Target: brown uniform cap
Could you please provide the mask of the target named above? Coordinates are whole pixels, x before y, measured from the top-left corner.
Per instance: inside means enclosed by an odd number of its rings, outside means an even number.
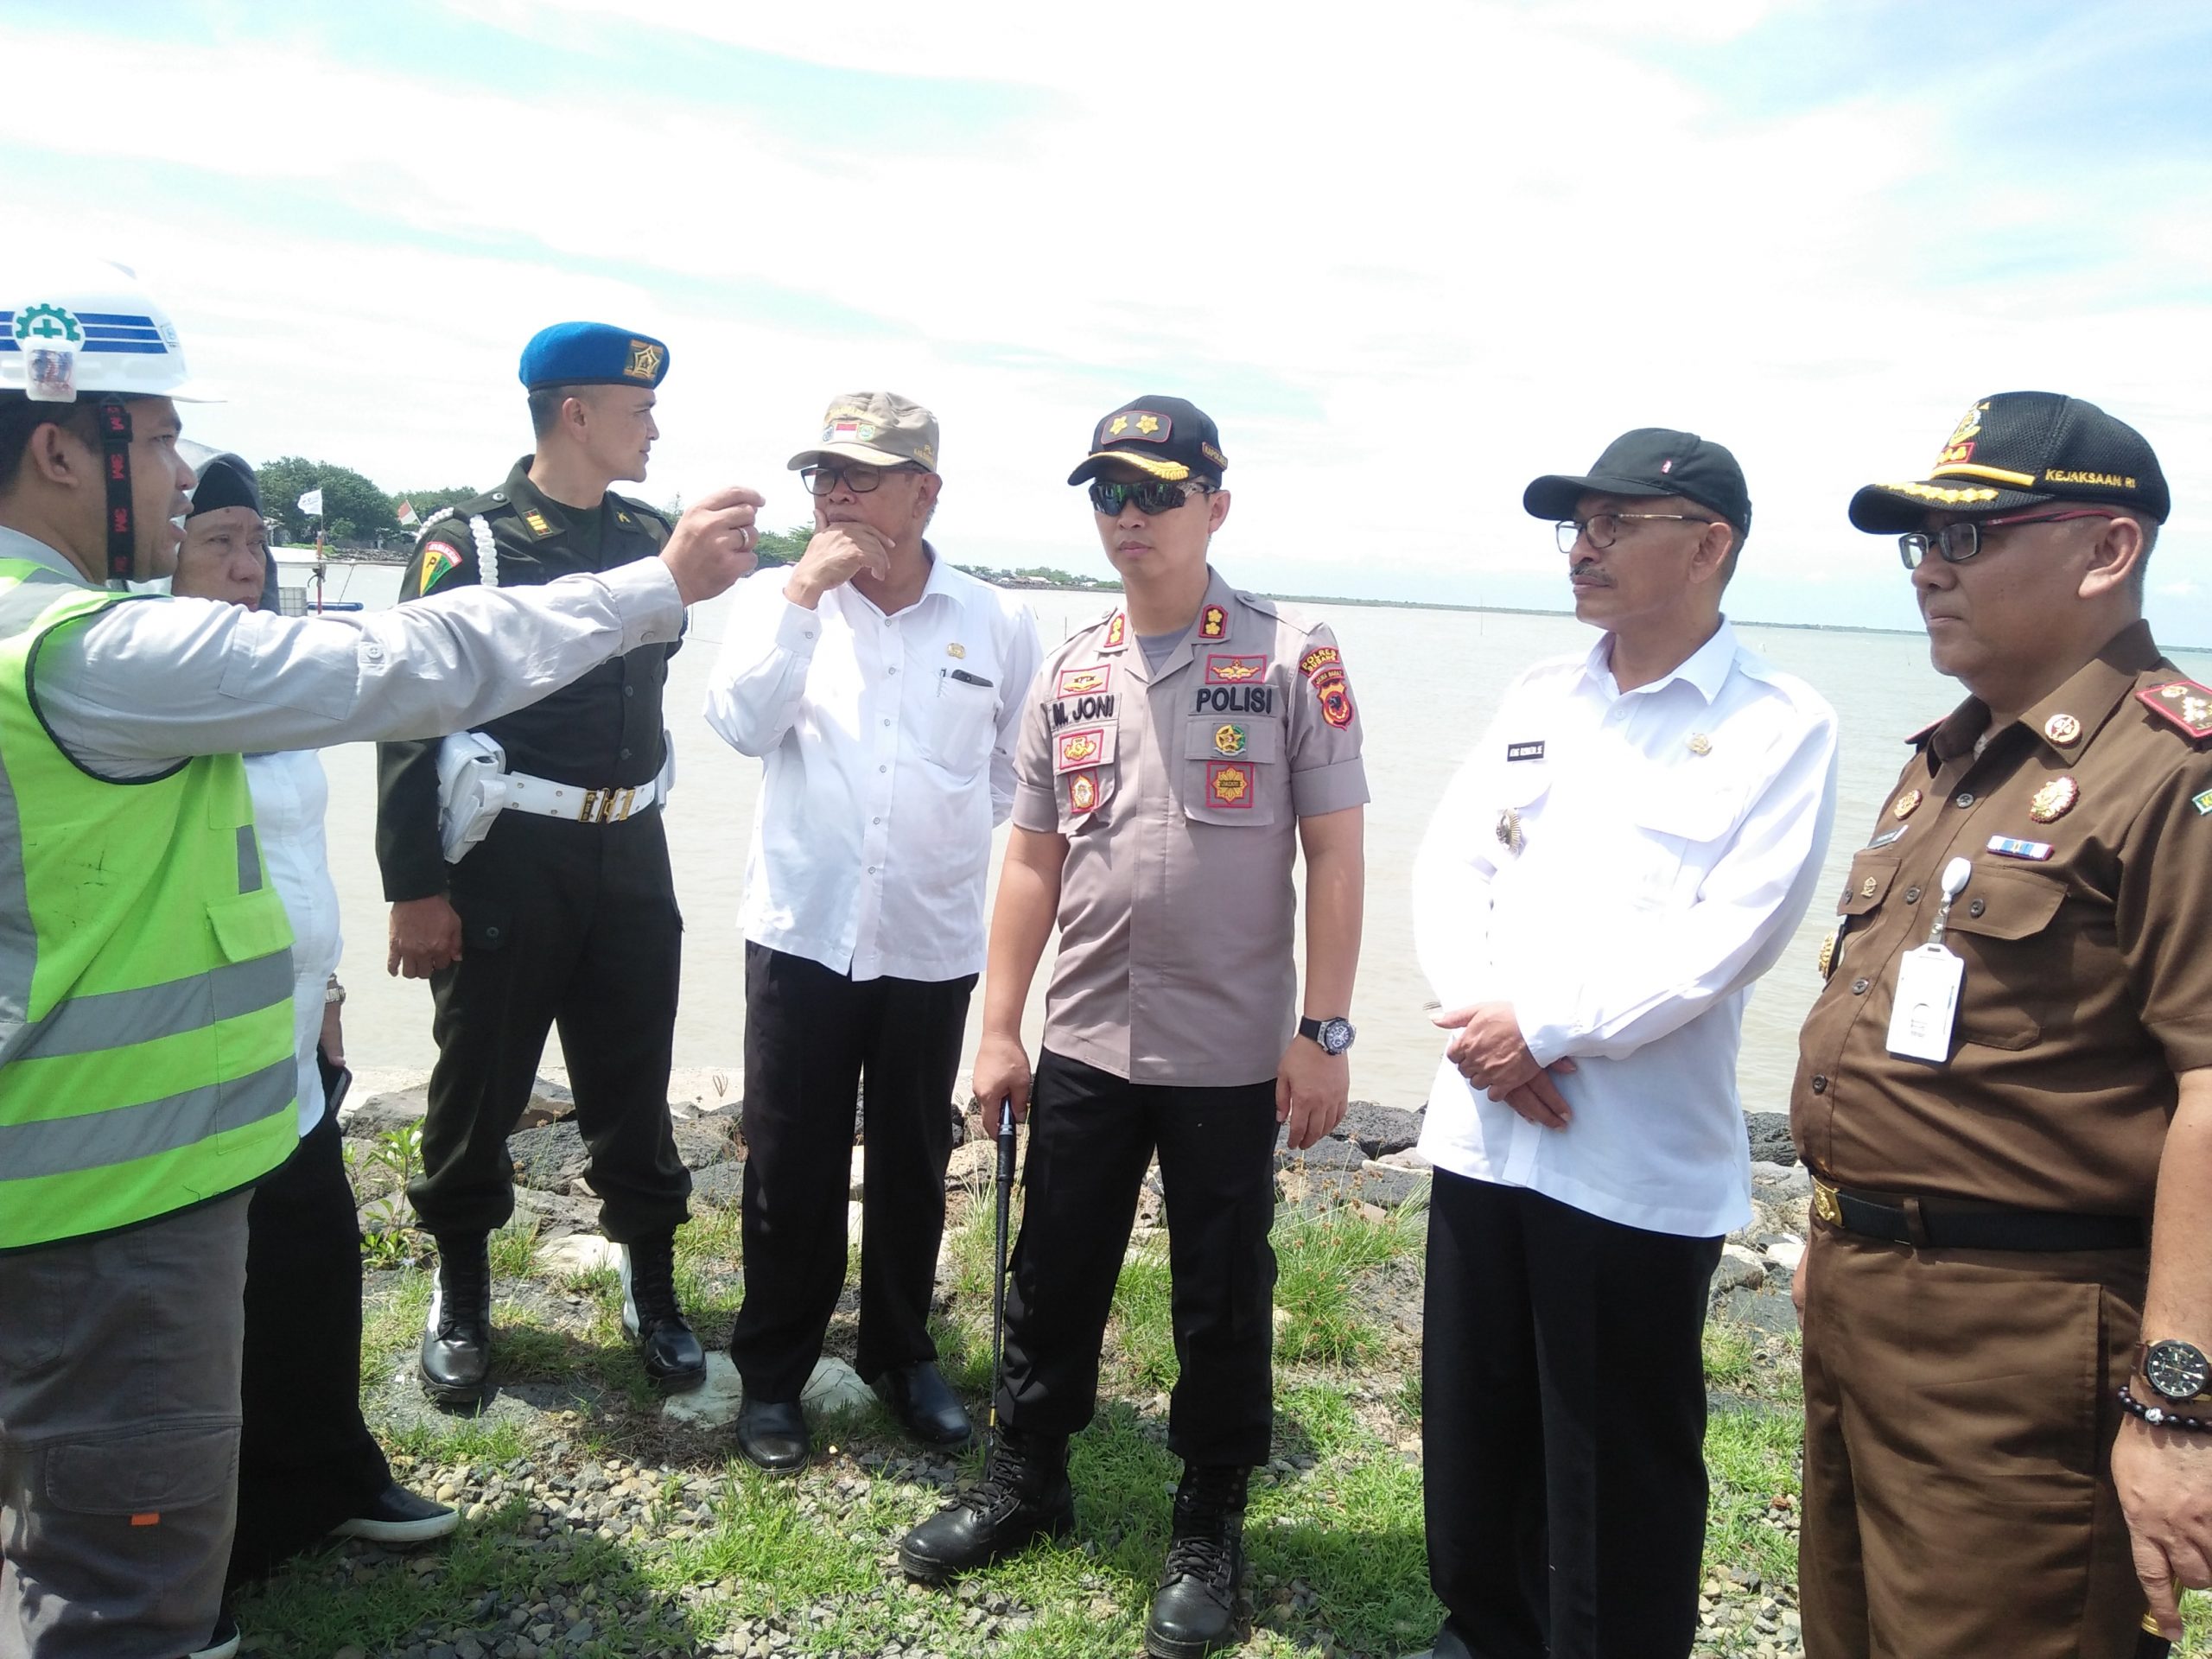
[[[1367,802],[1358,715],[1340,652],[1326,626],[1300,623],[1212,574],[1205,601],[1189,632],[1154,672],[1120,609],[1052,653],[1033,687],[1017,752],[1016,825],[1069,838],[1058,917],[1062,937],[1047,1001],[1046,1047],[1136,1083],[1229,1087],[1270,1079],[1295,1029],[1294,894],[1292,881],[1298,821]]]

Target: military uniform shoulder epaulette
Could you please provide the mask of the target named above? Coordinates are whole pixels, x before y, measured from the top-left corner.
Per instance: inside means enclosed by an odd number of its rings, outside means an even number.
[[[2138,701],[2171,728],[2198,741],[2212,736],[2212,689],[2189,679],[2175,678],[2141,687],[2134,693]]]
[[[456,544],[465,544],[468,535],[467,518],[516,511],[504,491],[486,493],[439,509],[424,519],[417,531],[418,543],[435,530],[443,526],[447,533],[443,539],[456,540]]]
[[[1910,734],[1904,740],[1908,745],[1916,747],[1923,746],[1943,723],[1948,715],[1940,715],[1923,727]]]
[[[1263,615],[1286,621],[1302,631],[1310,632],[1313,625],[1308,619],[1282,611],[1273,600],[1247,590],[1232,590],[1233,596],[1243,606]]]

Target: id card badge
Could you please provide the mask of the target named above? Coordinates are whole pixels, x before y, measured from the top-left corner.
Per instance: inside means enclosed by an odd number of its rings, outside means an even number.
[[[1963,959],[1942,944],[1926,944],[1910,951],[1901,960],[1886,1045],[1892,1054],[1940,1064],[1948,1060],[1964,969]]]

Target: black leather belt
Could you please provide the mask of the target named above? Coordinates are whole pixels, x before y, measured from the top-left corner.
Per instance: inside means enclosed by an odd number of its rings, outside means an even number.
[[[1822,1219],[1855,1235],[1921,1247],[2054,1253],[2139,1249],[2147,1244],[2148,1229],[2142,1217],[1973,1207],[1911,1198],[1892,1201],[1840,1189],[1815,1175],[1812,1211]]]

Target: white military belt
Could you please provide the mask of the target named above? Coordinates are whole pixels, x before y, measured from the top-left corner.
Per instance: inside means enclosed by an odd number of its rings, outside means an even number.
[[[505,786],[505,809],[588,823],[607,823],[623,821],[651,807],[660,798],[658,779],[631,788],[589,788],[509,772],[502,779]]]

